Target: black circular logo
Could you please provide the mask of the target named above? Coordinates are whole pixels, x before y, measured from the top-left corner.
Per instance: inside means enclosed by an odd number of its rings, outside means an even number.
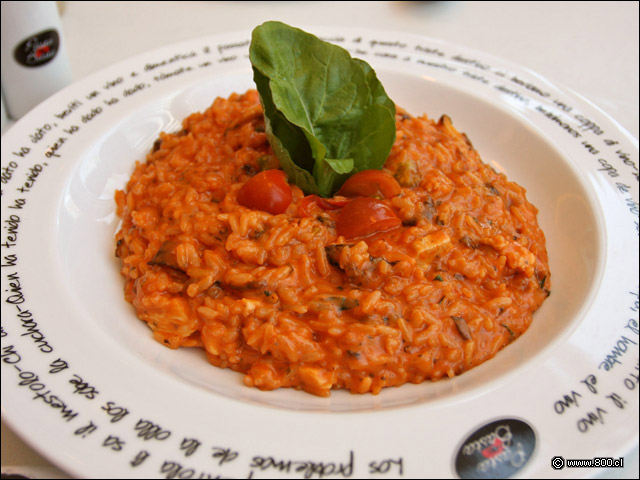
[[[460,478],[469,479],[505,478],[513,475],[524,467],[530,459],[535,448],[536,438],[533,430],[526,422],[516,419],[507,418],[494,421],[477,429],[465,439],[458,451],[455,460],[455,469]]]
[[[53,59],[56,55],[59,49],[60,39],[58,32],[53,29],[49,29],[31,36],[19,43],[14,50],[14,58],[20,64],[27,67],[36,67],[44,65]]]
[[[551,459],[551,464],[552,468],[556,470],[560,470],[564,468],[565,464],[565,459],[561,456],[556,456]]]

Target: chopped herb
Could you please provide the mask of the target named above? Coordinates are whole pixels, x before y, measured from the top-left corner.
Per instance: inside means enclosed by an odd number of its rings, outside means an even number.
[[[493,195],[500,196],[500,192],[498,191],[496,187],[489,183],[488,182],[485,186]]]
[[[438,281],[442,282],[443,280],[442,276],[439,274],[434,277],[435,282],[436,281]]]
[[[250,176],[254,176],[257,173],[255,169],[252,165],[248,164],[244,164],[242,167],[242,169],[246,174]]]
[[[507,330],[511,337],[515,337],[515,333],[505,324],[503,323],[499,324],[504,327]]]
[[[267,290],[265,290],[264,293],[264,295],[268,297],[272,295],[272,292],[271,292]]]
[[[356,299],[346,298],[342,303],[340,307],[341,310],[346,310],[354,308],[358,306],[359,306],[359,301]]]
[[[324,247],[325,252],[329,263],[334,266],[340,267],[339,260],[342,250],[346,245],[342,244],[336,245],[328,245]]]
[[[544,289],[544,285],[546,281],[547,275],[545,274],[543,278],[540,280],[539,284],[541,289]]]
[[[359,306],[359,301],[356,299],[338,296],[332,296],[327,298],[327,300],[334,304],[338,306],[341,311],[348,310]]]

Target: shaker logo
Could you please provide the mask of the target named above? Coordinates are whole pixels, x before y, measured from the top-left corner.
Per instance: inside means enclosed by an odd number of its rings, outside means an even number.
[[[460,478],[506,478],[521,470],[531,457],[535,447],[535,435],[533,429],[523,421],[514,419],[502,419],[490,423],[479,428],[465,439],[455,457],[455,469]]]
[[[52,60],[57,54],[59,47],[60,39],[57,31],[53,29],[49,29],[29,37],[17,45],[14,50],[14,58],[20,64],[27,67],[35,67],[43,65]]]

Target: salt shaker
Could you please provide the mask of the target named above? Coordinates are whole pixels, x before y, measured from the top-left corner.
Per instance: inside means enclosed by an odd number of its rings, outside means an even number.
[[[71,82],[72,78],[69,60],[66,52],[56,1],[2,1],[1,6],[1,78],[7,112],[10,117],[18,119],[41,102]]]

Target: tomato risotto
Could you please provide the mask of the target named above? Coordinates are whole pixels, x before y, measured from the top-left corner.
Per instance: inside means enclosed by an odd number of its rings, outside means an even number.
[[[245,385],[267,390],[288,386],[326,397],[332,389],[346,389],[353,393],[380,392],[381,388],[456,376],[489,359],[527,330],[535,311],[550,293],[550,278],[544,235],[536,222],[537,209],[527,201],[524,189],[483,163],[466,136],[456,130],[446,115],[436,121],[397,111],[395,143],[382,170],[363,171],[351,177],[332,199],[306,194],[289,182],[268,142],[258,92],[252,91],[216,99],[210,109],[185,118],[181,132],[160,135],[144,163],[138,163],[125,189],[115,195],[122,226],[116,237],[116,253],[122,262],[126,298],[152,330],[155,339],[170,348],[203,347],[211,364],[243,373]]]

